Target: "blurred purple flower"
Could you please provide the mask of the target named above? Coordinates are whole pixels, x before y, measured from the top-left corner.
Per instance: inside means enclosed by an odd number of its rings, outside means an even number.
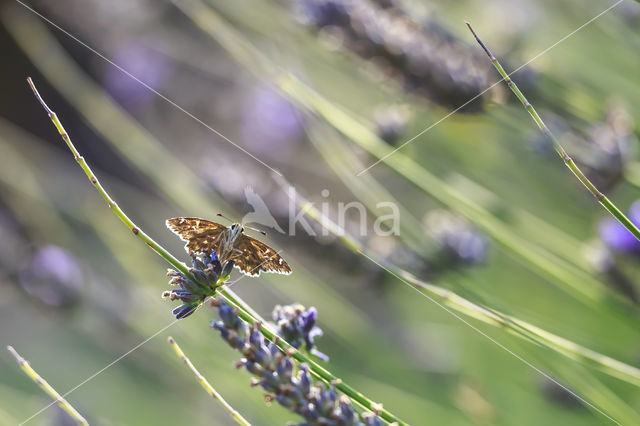
[[[83,276],[81,268],[75,257],[67,251],[53,245],[47,245],[37,251],[28,266],[19,273],[20,285],[30,294],[36,297],[47,305],[57,307],[64,307],[73,305],[78,300],[83,283]]]
[[[640,242],[621,224],[616,220],[612,218],[604,218],[599,225],[599,234],[604,243],[613,250],[618,252],[633,253],[640,253]],[[634,225],[640,226],[640,199],[630,206],[628,217]]]
[[[433,268],[441,270],[454,269],[460,266],[468,267],[484,263],[487,256],[489,245],[489,240],[482,232],[474,227],[465,218],[443,210],[435,210],[428,213],[424,219],[426,233],[437,243],[438,249],[432,258]]]
[[[255,153],[276,156],[291,149],[299,139],[302,133],[301,118],[295,108],[285,99],[272,90],[263,87],[257,89],[252,92],[243,113],[242,126],[243,139],[249,150]]]
[[[53,245],[48,245],[39,250],[33,258],[34,273],[38,276],[42,277],[47,276],[65,282],[79,282],[81,279],[81,270],[74,256],[65,250]]]
[[[160,54],[138,44],[126,45],[117,51],[114,56],[113,61],[121,67],[154,89],[159,90],[164,82],[168,80],[173,70],[172,64]],[[152,92],[137,81],[114,66],[110,66],[105,69],[103,76],[103,82],[113,97],[124,104],[134,104],[147,101],[155,96]]]

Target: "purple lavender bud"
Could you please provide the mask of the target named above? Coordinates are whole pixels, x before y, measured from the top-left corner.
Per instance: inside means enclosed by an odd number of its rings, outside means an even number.
[[[367,426],[383,426],[383,424],[382,420],[378,417],[370,413],[366,413],[363,415],[364,425]]]
[[[276,372],[279,376],[282,383],[289,383],[293,377],[294,369],[294,364],[291,359],[287,357],[281,362],[276,366]]]
[[[337,400],[338,396],[333,385],[326,391],[326,398],[331,404],[335,404],[336,400]]]
[[[224,266],[220,275],[220,280],[224,282],[228,280],[235,262],[233,260],[229,260]]]
[[[355,425],[359,424],[357,415],[351,406],[348,399],[341,400],[339,403],[340,420],[345,424],[351,424]]]
[[[302,393],[306,395],[310,393],[310,390],[313,383],[311,377],[309,373],[309,368],[307,364],[300,364],[299,368],[300,370],[298,376],[299,389],[300,389]]]
[[[174,289],[169,293],[174,297],[180,299],[182,302],[191,304],[192,303],[198,302],[201,300],[201,296],[192,293],[186,290],[178,290]]]
[[[265,371],[262,379],[259,384],[267,391],[273,392],[277,391],[280,385],[280,381],[276,373],[271,371]]]
[[[222,266],[220,262],[217,254],[215,250],[214,250],[209,257],[208,263],[212,270],[218,277],[222,274]]]
[[[264,367],[270,367],[272,363],[272,358],[265,345],[259,345],[253,352],[253,360],[257,363]]]
[[[315,307],[314,308],[313,306],[308,309],[306,313],[303,314],[304,321],[303,330],[305,333],[309,333],[313,328],[316,322],[317,315],[317,311]]]
[[[227,329],[222,321],[217,321],[213,320],[215,321],[211,321],[211,327],[219,331],[220,335],[223,339],[223,340],[228,341],[230,333],[229,329]]]
[[[255,347],[260,347],[265,344],[264,343],[264,338],[260,332],[257,328],[253,328],[249,336],[249,344]]]
[[[247,371],[254,375],[259,377],[263,377],[265,371],[262,367],[262,366],[255,362],[250,361],[246,361],[244,364]]]
[[[276,400],[283,406],[290,409],[294,409],[297,405],[297,401],[289,396],[287,395],[280,394],[276,395]]]
[[[314,387],[316,391],[313,396],[316,402],[318,409],[323,416],[330,416],[333,411],[336,398],[337,398],[334,390],[332,393],[332,389],[326,390],[324,388],[320,383]]]
[[[206,266],[203,261],[202,261],[198,258],[198,254],[194,253],[191,253],[193,270],[194,269],[199,270],[203,271],[202,270],[206,269]]]
[[[244,342],[245,344],[244,338],[238,335],[238,333],[233,330],[231,330],[230,329],[228,342],[231,347],[235,349],[242,349],[244,346]]]
[[[604,243],[613,250],[618,252],[633,253],[640,252],[640,242],[621,224],[616,220],[612,218],[604,218],[599,225],[599,234]]]
[[[311,349],[310,353],[315,356],[322,360],[322,361],[327,362],[329,361],[329,357],[325,354],[321,352],[314,348],[315,349]]]
[[[269,345],[269,350],[272,356],[274,357],[281,354],[281,352],[279,348],[274,344],[270,342]]]
[[[178,283],[183,290],[196,294],[201,294],[201,290],[202,290],[196,283],[185,277],[178,282]]]
[[[185,318],[190,315],[195,311],[198,306],[198,304],[184,304],[174,309],[172,312],[176,317],[176,319],[181,319]]]
[[[239,325],[240,321],[236,313],[234,308],[227,304],[223,302],[218,309],[218,313],[225,326],[231,329],[236,329]]]
[[[302,413],[301,413],[308,423],[303,423],[306,425],[313,424],[317,424],[318,420],[321,418],[321,414],[317,404],[308,404],[305,408]]]
[[[292,382],[292,384],[286,387],[284,391],[287,396],[291,399],[295,401],[296,401],[296,405],[299,405],[305,402],[306,402],[306,394],[303,393],[301,389],[298,388],[294,382]]]

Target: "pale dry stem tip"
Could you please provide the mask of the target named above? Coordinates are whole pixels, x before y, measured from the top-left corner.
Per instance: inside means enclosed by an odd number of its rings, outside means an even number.
[[[50,116],[54,114],[53,110],[50,109],[41,96],[38,91],[31,77],[27,77],[27,81],[34,94],[36,98],[41,104],[48,114]]]

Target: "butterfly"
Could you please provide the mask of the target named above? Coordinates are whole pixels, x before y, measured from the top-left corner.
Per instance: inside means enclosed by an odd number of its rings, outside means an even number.
[[[274,250],[265,244],[244,234],[244,227],[238,223],[233,223],[229,227],[210,221],[198,218],[177,217],[169,219],[165,222],[168,228],[186,242],[185,248],[188,253],[210,253],[215,250],[222,264],[232,259],[235,265],[243,274],[253,277],[259,276],[260,272],[289,275],[292,271],[286,261]]]

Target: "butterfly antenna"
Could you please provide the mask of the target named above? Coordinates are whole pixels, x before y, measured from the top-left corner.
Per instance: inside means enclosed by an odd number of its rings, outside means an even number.
[[[216,216],[221,217],[229,221],[229,222],[233,222],[232,220],[225,216],[221,213],[217,213]]]
[[[264,231],[253,227],[245,226],[244,227],[246,228],[257,232],[261,234],[266,237],[267,236],[268,236],[267,232]]]

